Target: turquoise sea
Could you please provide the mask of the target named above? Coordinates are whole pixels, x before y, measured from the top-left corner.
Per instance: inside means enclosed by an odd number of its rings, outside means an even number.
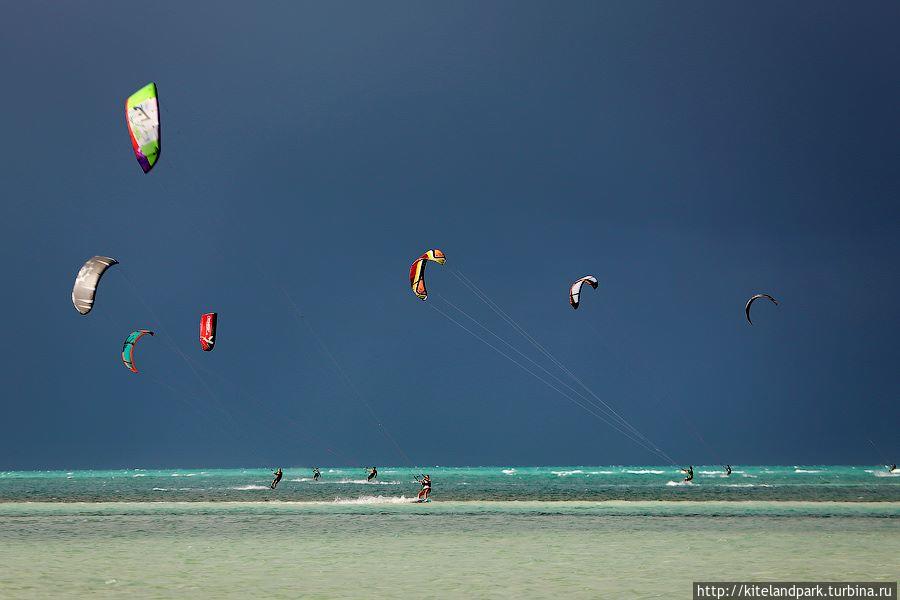
[[[310,467],[287,468],[278,489],[269,490],[269,469],[192,469],[22,472],[0,472],[0,597],[159,597],[242,598],[254,593],[276,598],[395,598],[421,596],[461,598],[690,598],[693,580],[897,580],[900,573],[900,479],[878,466],[737,466],[729,478],[718,467],[695,466],[695,482],[683,485],[676,468],[659,466],[418,468],[380,467],[377,483],[366,483],[364,469],[321,467],[323,481],[312,482]],[[427,471],[434,480],[433,503],[412,504],[419,487],[412,476]]]
[[[319,467],[323,476],[319,482],[312,481],[312,467],[284,468],[284,479],[275,492],[268,488],[272,478],[271,469],[196,469],[0,472],[0,502],[32,501],[69,502],[149,501],[248,501],[401,502],[416,495],[420,488],[413,477],[428,472],[434,481],[433,496],[436,501],[511,501],[698,500],[900,501],[900,471],[889,474],[883,466],[835,466],[807,465],[735,467],[731,477],[726,477],[721,466],[694,465],[695,479],[687,485],[676,466],[643,466],[473,467],[381,467],[375,483],[366,482],[367,469]]]

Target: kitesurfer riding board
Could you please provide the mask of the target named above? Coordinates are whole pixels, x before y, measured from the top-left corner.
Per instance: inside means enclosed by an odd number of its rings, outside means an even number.
[[[275,471],[273,473],[275,476],[272,483],[271,482],[270,488],[274,490],[283,477],[283,473],[280,467]]]
[[[417,496],[417,502],[425,502],[429,501],[429,497],[431,490],[431,480],[429,475],[424,474],[421,479],[417,476],[416,479],[422,486],[422,488]]]

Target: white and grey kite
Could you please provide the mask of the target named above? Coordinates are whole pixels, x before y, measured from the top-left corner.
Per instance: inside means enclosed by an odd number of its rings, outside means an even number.
[[[98,284],[102,276],[109,267],[119,263],[115,259],[103,256],[95,256],[85,262],[79,271],[72,292],[72,302],[77,311],[83,315],[87,315],[92,309]]]
[[[598,281],[594,276],[588,275],[577,280],[570,286],[570,303],[573,309],[577,309],[579,305],[579,300],[582,287],[585,283],[589,284],[592,288],[597,289],[598,285]]]

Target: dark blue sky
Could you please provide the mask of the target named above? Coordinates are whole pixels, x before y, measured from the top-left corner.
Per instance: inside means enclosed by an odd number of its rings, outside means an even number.
[[[548,389],[416,299],[407,286],[408,264],[427,248],[440,247],[449,257],[447,268],[429,268],[429,286],[526,351],[528,346],[459,283],[449,266],[467,275],[607,401],[678,461],[750,463],[872,463],[897,458],[898,349],[900,133],[900,4],[893,2],[624,3],[437,2],[433,3],[154,3],[139,9],[114,3],[9,2],[2,8],[2,249],[8,271],[0,362],[4,383],[0,468],[396,463],[402,460],[307,329],[294,320],[283,286],[405,452],[419,464],[568,464],[645,463],[659,460]],[[160,87],[164,149],[158,168],[145,177],[132,154],[122,115],[125,97],[150,80]],[[95,253],[120,259],[103,281],[95,311],[81,318],[69,301],[78,266]],[[122,341],[131,328],[157,329],[138,349],[139,376],[128,372],[118,359]],[[196,320],[208,309],[220,312],[219,343],[210,355],[199,351]],[[569,282],[591,272],[601,280],[575,313],[566,302]],[[757,305],[753,327],[744,321],[743,304],[754,291],[771,292],[782,305]]]

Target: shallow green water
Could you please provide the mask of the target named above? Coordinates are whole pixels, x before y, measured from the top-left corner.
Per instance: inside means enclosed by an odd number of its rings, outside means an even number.
[[[784,502],[529,502],[435,502],[430,504],[301,502],[7,503],[0,506],[0,597],[27,598],[63,593],[70,597],[163,597],[240,598],[255,593],[277,598],[312,597],[414,597],[426,594],[444,598],[494,597],[651,598],[687,598],[694,579],[804,580],[815,579],[897,579],[900,569],[900,503]]]

